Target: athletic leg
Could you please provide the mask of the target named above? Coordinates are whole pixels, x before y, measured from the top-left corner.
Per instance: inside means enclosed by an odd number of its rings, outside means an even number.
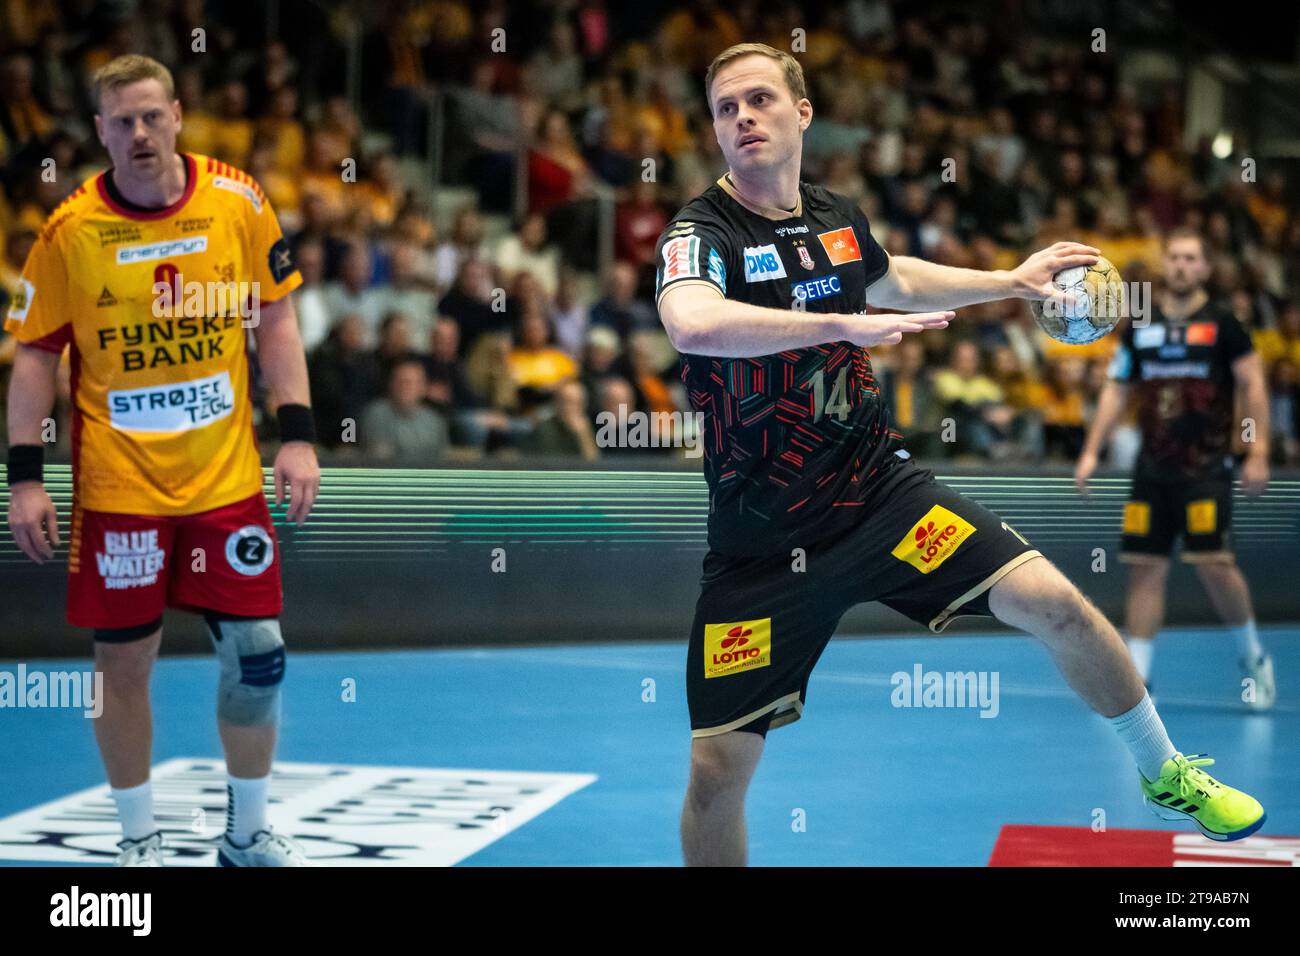
[[[277,544],[264,497],[260,493],[242,501],[183,519],[177,531],[177,553],[190,554],[197,548],[210,557],[204,566],[183,566],[172,582],[171,600],[174,605],[202,613],[219,664],[217,720],[227,766],[228,806],[226,832],[218,851],[218,864],[228,866],[296,866],[308,863],[299,846],[270,827],[267,819],[272,763],[278,735],[281,687],[285,671],[285,648],[278,619],[282,607]]]
[[[1259,639],[1248,583],[1233,556],[1220,561],[1198,561],[1194,563],[1199,577],[1219,616],[1233,638],[1243,677],[1242,701],[1255,710],[1268,710],[1275,704],[1276,690],[1273,661]]]
[[[694,738],[692,742],[690,777],[681,819],[681,836],[685,863],[689,866],[744,866],[747,862],[747,843],[744,807],[747,789],[760,760],[765,742],[764,735],[747,731],[732,731],[714,736]]]
[[[1129,564],[1126,604],[1126,638],[1131,657],[1144,682],[1148,682],[1154,653],[1154,641],[1164,622],[1167,578],[1169,569],[1169,558],[1151,556]]]
[[[1254,620],[1253,606],[1248,584],[1235,559],[1230,558],[1222,561],[1199,561],[1194,564],[1197,574],[1220,619],[1230,628],[1241,627]]]
[[[151,672],[161,641],[161,622],[151,622],[143,628],[100,629],[96,631],[95,650],[95,667],[103,676],[103,712],[94,722],[94,732],[110,785],[114,789],[134,788],[149,781],[151,762],[152,726],[149,686]]]
[[[204,616],[220,667],[217,713],[219,729],[228,769],[233,776],[245,778],[263,777],[270,773],[277,735],[280,710],[280,689],[285,667],[284,645],[277,620],[239,617],[210,613]]]
[[[1040,557],[1014,568],[994,585],[989,596],[989,607],[996,619],[1034,635],[1044,643],[1067,682],[1093,710],[1107,717],[1122,715],[1136,706],[1145,697],[1145,688],[1119,634],[1101,612],[1049,561]]]

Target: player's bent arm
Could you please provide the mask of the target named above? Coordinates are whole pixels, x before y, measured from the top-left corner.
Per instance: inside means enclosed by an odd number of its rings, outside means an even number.
[[[888,271],[866,290],[867,301],[876,307],[920,310],[951,309],[1015,296],[1019,293],[1011,273],[1003,270],[986,271],[946,266],[909,256],[890,256]]]
[[[1081,456],[1099,457],[1113,430],[1120,420],[1128,404],[1130,387],[1127,383],[1111,380],[1106,383],[1101,393],[1091,426],[1087,434]]]
[[[982,271],[946,266],[913,257],[899,256],[890,258],[890,269],[867,290],[867,301],[880,307],[920,310],[949,309],[1005,298],[1038,299],[1057,298],[1060,294],[1053,284],[1053,275],[1064,269],[1095,264],[1101,254],[1097,248],[1077,243],[1062,241],[1034,253],[1013,270]]]
[[[1246,454],[1268,461],[1270,445],[1269,399],[1262,360],[1258,352],[1253,351],[1237,358],[1232,364],[1235,379],[1244,392],[1244,411],[1248,419],[1253,421],[1253,435]]]
[[[659,299],[660,316],[671,341],[679,352],[724,358],[756,357],[838,341],[845,341],[867,346],[898,342],[904,333],[945,327],[952,317],[949,312],[926,313],[914,315],[861,315],[829,314],[767,308],[726,299],[711,285],[700,282],[672,286]]]
[[[752,357],[841,339],[840,315],[811,314],[761,307],[726,299],[711,285],[704,283],[685,283],[667,289],[659,300],[660,317],[670,339],[678,352],[723,357]]]

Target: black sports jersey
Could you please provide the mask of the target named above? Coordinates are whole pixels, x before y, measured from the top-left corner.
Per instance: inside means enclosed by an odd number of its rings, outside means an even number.
[[[1130,384],[1136,393],[1138,423],[1143,439],[1137,466],[1139,476],[1169,480],[1198,480],[1230,472],[1232,465],[1232,431],[1234,427],[1234,376],[1231,363],[1252,350],[1251,338],[1233,315],[1209,302],[1184,320],[1172,321],[1154,305],[1148,326],[1140,328],[1127,325],[1110,369],[1111,379]]]
[[[723,554],[756,555],[827,537],[858,519],[868,497],[901,447],[901,434],[891,428],[866,349],[847,342],[834,342],[765,356],[735,359],[683,354],[681,372],[693,409],[703,414],[706,479],[710,489],[709,545]],[[740,203],[726,176],[678,212],[658,241],[656,296],[681,283],[705,283],[729,298],[758,306],[793,310],[797,299],[806,313],[864,313],[866,289],[888,271],[888,256],[871,235],[867,220],[851,201],[812,184],[799,183],[800,200],[794,211],[771,209],[756,211]]]

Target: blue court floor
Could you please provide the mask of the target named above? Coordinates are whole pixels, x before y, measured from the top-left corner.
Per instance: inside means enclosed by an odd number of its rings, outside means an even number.
[[[1089,827],[1097,808],[1105,810],[1108,827],[1195,832],[1157,820],[1142,806],[1130,758],[1107,724],[1073,696],[1037,642],[1010,636],[899,637],[895,639],[833,639],[812,678],[803,720],[772,732],[748,802],[751,862],[756,865],[985,865],[1004,823]],[[620,645],[350,653],[290,653],[279,758],[287,761],[591,773],[599,779],[467,859],[463,865],[678,865],[678,817],[688,769],[689,734],[684,691],[684,645]],[[1212,774],[1259,797],[1270,817],[1261,835],[1300,836],[1300,628],[1263,629],[1262,635],[1277,664],[1279,700],[1269,715],[1250,714],[1240,702],[1234,650],[1226,637],[1209,630],[1167,630],[1158,642],[1153,676],[1159,708],[1177,748],[1217,758]],[[104,782],[89,723],[73,710],[0,710],[0,817]],[[214,718],[215,662],[197,657],[162,659],[154,676],[155,764],[174,756],[220,756]],[[924,671],[997,672],[998,715],[982,719],[978,707],[906,708],[893,706],[891,675]],[[27,662],[27,668],[76,669],[87,662]],[[356,702],[342,702],[340,688],[347,677],[356,681]]]

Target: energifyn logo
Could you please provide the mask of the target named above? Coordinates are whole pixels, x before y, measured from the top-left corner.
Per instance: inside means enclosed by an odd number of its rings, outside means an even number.
[[[199,236],[191,238],[171,240],[160,242],[120,247],[116,254],[117,265],[122,265],[192,254],[206,251],[208,243],[207,236]]]

